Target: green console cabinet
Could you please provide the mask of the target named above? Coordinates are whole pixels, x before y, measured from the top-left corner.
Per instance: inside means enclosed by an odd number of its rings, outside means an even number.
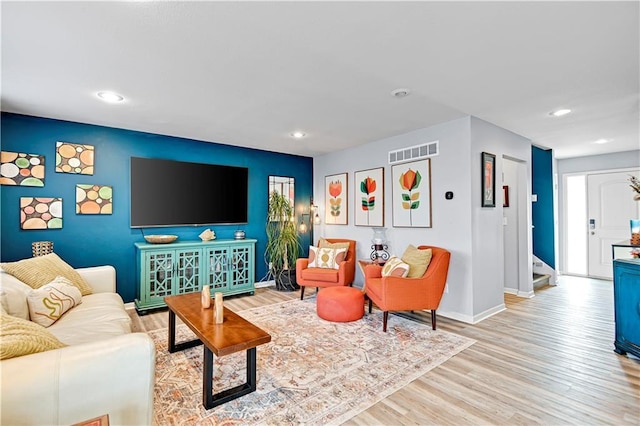
[[[615,352],[622,354],[630,353],[637,357],[640,357],[640,260],[617,259],[613,261],[614,267],[614,295],[615,317]]]
[[[165,296],[187,293],[201,290],[204,285],[210,285],[211,293],[220,292],[226,295],[255,292],[255,239],[243,239],[241,240],[185,241],[166,244],[135,243],[137,263],[138,295],[135,301],[136,310],[143,315],[148,310],[166,306],[164,302]]]

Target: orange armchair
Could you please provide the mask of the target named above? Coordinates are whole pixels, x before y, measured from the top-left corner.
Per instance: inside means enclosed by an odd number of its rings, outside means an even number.
[[[308,268],[309,258],[298,258],[296,262],[296,281],[301,289],[301,300],[303,299],[306,286],[316,287],[316,289],[320,287],[345,286],[351,286],[355,277],[356,241],[347,239],[325,239],[330,243],[349,243],[349,247],[344,261],[339,264],[339,269],[312,268]]]
[[[383,331],[386,332],[389,311],[416,310],[430,309],[431,313],[432,330],[436,330],[436,312],[444,292],[450,261],[450,252],[442,248],[422,245],[417,248],[421,250],[432,249],[432,257],[428,267],[423,276],[419,278],[405,278],[394,276],[381,276],[382,267],[377,265],[367,265],[365,269],[365,290],[369,300],[369,314],[372,310],[372,304],[375,303],[383,312]]]

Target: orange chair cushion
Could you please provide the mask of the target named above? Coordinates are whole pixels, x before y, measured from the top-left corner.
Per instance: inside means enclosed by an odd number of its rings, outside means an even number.
[[[359,320],[364,316],[364,294],[358,289],[351,287],[341,287],[331,287],[320,290],[317,297],[317,313],[320,318],[330,321],[337,322],[347,322]]]
[[[328,282],[337,283],[339,278],[339,271],[335,269],[319,268],[308,268],[301,271],[301,277],[306,280],[313,281]]]

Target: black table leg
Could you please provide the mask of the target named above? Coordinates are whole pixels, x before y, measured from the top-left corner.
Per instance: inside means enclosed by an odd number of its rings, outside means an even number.
[[[203,382],[203,405],[207,410],[227,402],[255,391],[257,386],[256,361],[256,348],[251,348],[246,351],[247,356],[246,365],[246,371],[247,381],[243,384],[237,386],[220,392],[214,395],[212,393],[213,367],[213,354],[210,349],[205,346],[204,351]]]
[[[175,339],[175,326],[176,316],[174,312],[169,309],[168,326],[168,352],[172,353],[183,350],[200,345],[202,342],[198,339],[193,340],[179,343],[176,344]]]

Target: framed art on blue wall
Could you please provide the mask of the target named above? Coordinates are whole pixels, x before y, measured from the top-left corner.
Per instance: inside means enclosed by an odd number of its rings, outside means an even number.
[[[496,156],[493,154],[482,152],[481,156],[482,162],[482,207],[495,207],[495,168]]]

